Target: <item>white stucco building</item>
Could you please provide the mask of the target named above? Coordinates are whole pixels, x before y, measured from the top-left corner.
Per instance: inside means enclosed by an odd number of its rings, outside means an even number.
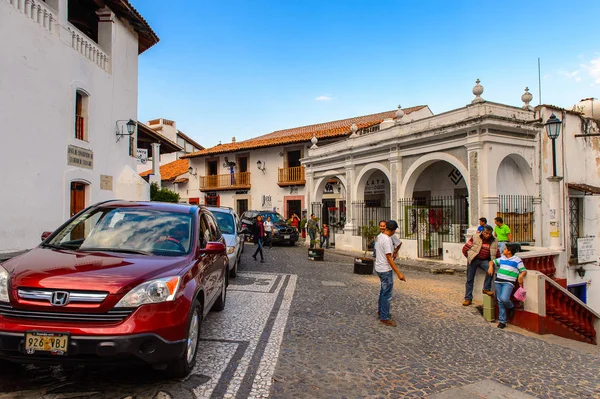
[[[306,178],[301,161],[308,153],[313,136],[320,142],[334,142],[345,138],[352,133],[351,126],[355,125],[357,130],[366,131],[379,128],[381,122],[394,116],[395,110],[380,113],[324,123],[277,131],[255,138],[238,142],[233,138],[232,142],[219,145],[184,156],[178,161],[170,165],[172,170],[178,166],[180,171],[184,171],[184,166],[176,163],[187,160],[192,172],[172,177],[174,185],[170,187],[179,192],[181,196],[189,202],[232,207],[239,215],[248,209],[275,210],[288,218],[295,213],[300,216],[305,212],[312,212],[311,206],[305,199],[305,186]],[[337,223],[345,218],[345,187],[339,180],[333,179],[323,187],[324,212]],[[432,115],[427,105],[405,109],[408,118],[417,119]]]
[[[0,80],[0,117],[3,121],[2,140],[4,151],[0,161],[2,192],[0,219],[0,252],[7,252],[28,249],[38,244],[43,231],[54,230],[69,217],[94,202],[116,198],[131,199],[149,199],[149,185],[140,178],[136,169],[136,132],[138,84],[138,56],[160,40],[144,19],[127,0],[45,0],[0,0],[0,43],[4,56],[0,58],[0,69],[4,78]],[[128,121],[133,134],[128,136]]]
[[[600,247],[600,142],[598,122],[581,113],[545,105],[534,108],[530,106],[531,96],[527,90],[522,96],[524,106],[512,106],[490,102],[482,99],[483,88],[478,81],[472,92],[477,96],[465,107],[411,121],[399,110],[395,119],[382,122],[377,132],[363,132],[333,143],[318,145],[310,149],[302,161],[306,169],[306,203],[321,203],[324,185],[334,177],[344,183],[348,207],[346,225],[335,235],[336,248],[359,249],[365,245],[359,228],[372,220],[391,218],[399,222],[399,234],[403,244],[400,255],[407,258],[433,260],[454,264],[465,264],[461,249],[465,241],[476,228],[479,217],[486,217],[491,225],[498,215],[510,226],[514,240],[524,244],[523,258],[529,258],[527,265],[534,270],[542,270],[595,310],[600,311],[600,288],[591,285],[600,275],[597,252],[592,249]],[[556,173],[553,172],[552,142],[546,132],[546,123],[554,113],[562,130],[556,141]],[[578,242],[587,241],[587,260],[578,255]],[[373,201],[373,181],[382,201]]]

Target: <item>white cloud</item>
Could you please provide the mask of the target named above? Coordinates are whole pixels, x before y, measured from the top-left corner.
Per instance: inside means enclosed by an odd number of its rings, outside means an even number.
[[[600,57],[593,59],[587,64],[582,64],[581,66],[592,78],[595,84],[596,83],[600,83]]]
[[[332,97],[329,95],[322,95],[315,98],[316,101],[328,101],[332,100]]]

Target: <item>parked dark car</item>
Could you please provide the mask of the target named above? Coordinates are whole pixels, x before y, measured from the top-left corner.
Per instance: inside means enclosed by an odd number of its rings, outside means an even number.
[[[45,238],[40,247],[0,264],[0,358],[3,362],[65,364],[98,363],[112,364],[139,363],[152,365],[176,377],[184,377],[194,369],[202,321],[210,309],[219,311],[224,309],[229,275],[225,241],[213,215],[205,207],[149,202],[106,201],[92,206],[74,216],[53,233],[43,233]]]
[[[250,210],[243,213],[240,219],[241,226],[240,230],[244,231],[246,229],[251,232],[256,222],[256,216],[261,215],[264,222],[269,215],[273,224],[273,230],[272,243],[286,243],[290,245],[295,245],[299,237],[298,231],[293,227],[287,224],[286,219],[279,213],[271,211],[264,211]]]

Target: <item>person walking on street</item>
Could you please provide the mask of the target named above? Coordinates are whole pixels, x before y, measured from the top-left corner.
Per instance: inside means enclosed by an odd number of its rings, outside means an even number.
[[[299,228],[300,218],[294,213],[290,219],[291,219],[290,223],[297,231]]]
[[[463,306],[467,306],[471,305],[473,297],[473,290],[475,277],[478,269],[487,270],[490,262],[500,257],[500,253],[497,240],[492,236],[492,227],[486,225],[481,233],[473,235],[466,244],[462,248],[463,255],[467,258],[467,278],[465,288],[465,294]],[[482,292],[487,295],[493,296],[492,286],[493,276],[486,274]]]
[[[395,234],[395,232],[398,227],[397,222],[393,220],[386,221],[385,231],[378,236],[375,244],[377,256],[375,262],[375,270],[380,279],[381,285],[378,304],[378,313],[380,322],[387,326],[396,327],[397,323],[391,319],[390,310],[390,306],[393,289],[393,271],[398,276],[399,280],[406,281],[405,277],[399,270],[392,257],[394,248],[391,236]]]
[[[313,248],[316,242],[316,236],[319,230],[318,222],[314,213],[313,212],[310,219],[307,223],[307,229],[309,234],[310,242],[310,248]]]
[[[496,226],[494,228],[494,234],[498,240],[500,252],[503,253],[505,246],[507,242],[513,242],[512,237],[511,230],[508,225],[504,224],[502,217],[496,217],[494,220]]]
[[[260,254],[261,259],[261,263],[264,263],[263,248],[263,240],[265,236],[265,232],[263,223],[261,215],[258,215],[255,224],[253,228],[253,236],[254,242],[257,246],[256,250],[252,257],[257,261],[257,254],[261,253]]]
[[[505,328],[508,320],[514,315],[514,305],[510,300],[516,280],[521,286],[523,283],[523,279],[527,271],[521,259],[515,255],[520,249],[519,244],[513,243],[507,243],[504,250],[502,257],[489,262],[488,275],[493,276],[495,267],[498,267],[495,280],[496,288],[496,294],[499,310],[499,324],[496,326],[501,329]]]
[[[326,249],[329,249],[329,227],[327,224],[323,223],[323,224],[320,235],[320,248],[323,248],[324,244]]]
[[[269,248],[272,248],[272,240],[273,228],[273,224],[271,220],[271,216],[267,216],[267,218],[265,222],[264,223],[264,227],[266,238],[266,240],[265,245],[269,244]]]

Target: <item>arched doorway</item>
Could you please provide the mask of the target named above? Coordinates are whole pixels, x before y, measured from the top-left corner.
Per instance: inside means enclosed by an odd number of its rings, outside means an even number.
[[[343,233],[343,229],[346,222],[346,212],[347,208],[345,179],[341,176],[335,175],[329,175],[318,180],[315,188],[314,199],[309,210],[308,218],[313,212],[319,220],[319,224],[322,228],[323,224],[329,225],[329,246],[335,246],[335,235]]]
[[[391,217],[391,195],[390,174],[388,169],[381,164],[374,163],[365,166],[357,177],[356,194],[356,200],[352,202],[352,213],[354,230],[352,235],[360,237],[363,226],[368,226],[372,221],[375,225],[381,220],[389,220]],[[363,246],[368,245],[364,241]]]
[[[496,175],[496,188],[498,195],[498,210],[496,216],[502,218],[504,223],[511,228],[512,240],[516,242],[527,242],[529,243],[534,241],[534,207],[533,203],[535,186],[531,167],[528,163],[521,155],[515,154],[510,154],[503,159],[498,168]]]
[[[466,232],[469,226],[469,193],[467,184],[462,172],[454,163],[447,160],[430,159],[410,170],[403,185],[405,198],[399,198],[399,214],[398,218],[401,238],[417,240],[417,257],[442,260],[444,251],[444,243],[464,243]]]

